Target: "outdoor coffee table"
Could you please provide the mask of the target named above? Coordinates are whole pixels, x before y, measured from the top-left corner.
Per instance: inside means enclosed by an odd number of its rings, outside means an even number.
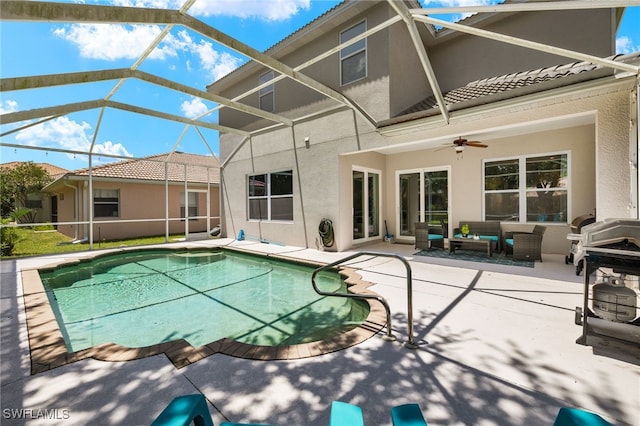
[[[490,257],[492,256],[492,240],[488,239],[475,239],[471,236],[469,237],[459,237],[449,238],[449,254],[455,254],[455,250],[460,247],[463,243],[466,245],[473,245],[482,246],[486,248],[487,256]]]

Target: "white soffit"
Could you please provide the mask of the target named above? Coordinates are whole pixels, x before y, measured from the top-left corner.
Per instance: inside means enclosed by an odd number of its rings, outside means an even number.
[[[380,148],[372,149],[368,151],[387,155],[405,153],[419,150],[434,149],[441,148],[460,136],[470,140],[478,140],[484,142],[489,142],[493,139],[502,139],[526,134],[530,134],[548,131],[581,126],[595,124],[596,118],[595,112],[581,113],[513,124],[485,129],[477,129],[469,128],[460,134],[461,129],[456,133],[449,133],[445,135],[433,138],[421,139],[406,143]],[[355,154],[366,151],[346,153],[345,155]]]

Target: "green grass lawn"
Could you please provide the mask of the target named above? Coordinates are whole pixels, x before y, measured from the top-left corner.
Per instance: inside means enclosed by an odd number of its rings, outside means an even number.
[[[66,236],[56,231],[35,231],[31,229],[23,228],[16,229],[20,238],[15,245],[11,257],[19,257],[52,254],[70,252],[89,251],[89,246],[88,242],[76,243],[72,243],[72,238]],[[165,235],[160,236],[114,241],[106,241],[94,242],[94,249],[101,249],[128,246],[136,246],[152,244],[159,244],[165,242]],[[183,238],[185,235],[172,235],[169,239]]]

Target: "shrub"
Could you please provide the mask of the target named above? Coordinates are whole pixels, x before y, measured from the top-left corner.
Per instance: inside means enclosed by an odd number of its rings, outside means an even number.
[[[11,212],[10,217],[0,219],[1,228],[0,229],[0,255],[5,256],[9,256],[11,255],[16,244],[20,237],[16,227],[11,226],[11,224],[18,221],[22,217],[30,213],[30,209],[26,209],[26,208]]]

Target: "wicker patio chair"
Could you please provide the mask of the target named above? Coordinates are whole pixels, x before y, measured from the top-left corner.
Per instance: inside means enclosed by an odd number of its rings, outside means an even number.
[[[444,224],[438,225],[434,225],[424,222],[415,222],[415,247],[424,250],[429,250],[435,247],[444,248],[444,240],[446,236],[446,229]]]
[[[509,232],[505,233],[505,240],[506,254],[512,254],[514,260],[538,260],[542,262],[541,248],[543,236],[547,228],[537,224],[530,233],[522,232]]]

